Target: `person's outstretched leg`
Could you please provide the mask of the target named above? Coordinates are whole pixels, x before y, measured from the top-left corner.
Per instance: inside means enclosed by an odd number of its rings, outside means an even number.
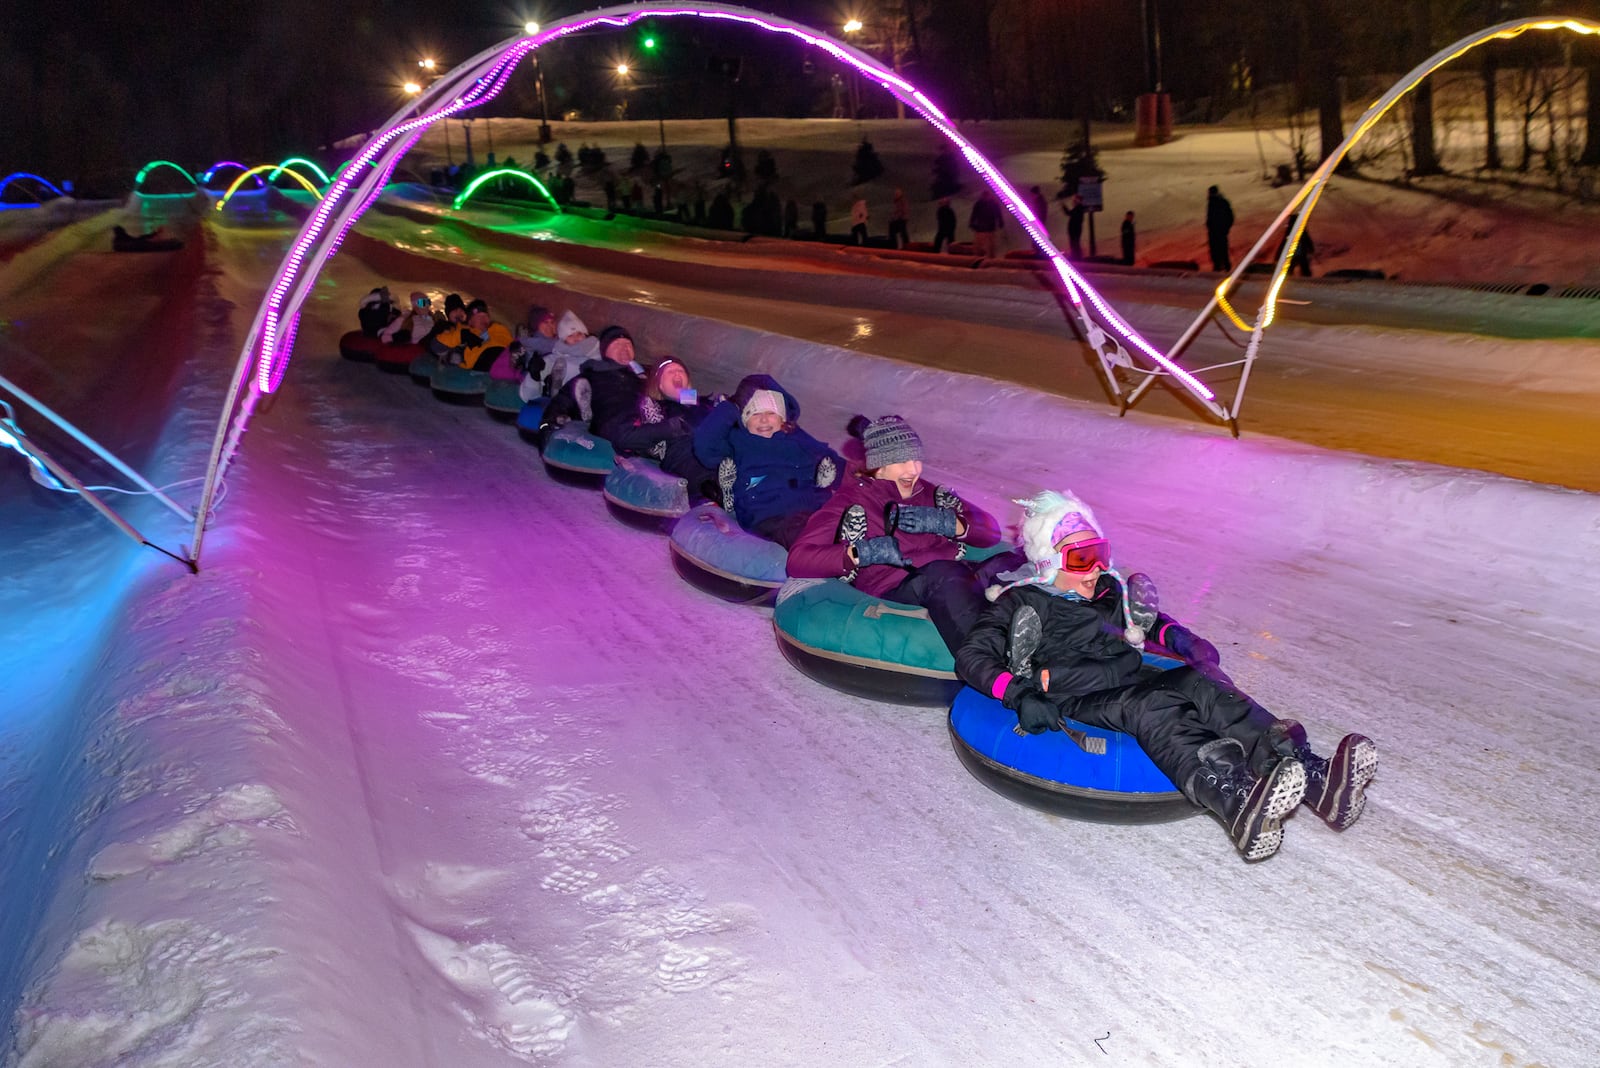
[[[1182,787],[1190,800],[1211,812],[1223,825],[1236,848],[1246,861],[1258,861],[1274,855],[1282,843],[1282,820],[1299,804],[1306,789],[1306,770],[1293,759],[1280,760],[1265,777],[1257,778],[1249,773],[1243,746],[1236,739],[1224,738],[1209,742],[1198,751],[1200,765]]]
[[[1357,821],[1364,810],[1366,788],[1375,775],[1378,765],[1378,750],[1373,740],[1359,734],[1347,734],[1338,744],[1332,757],[1323,758],[1312,749],[1302,726],[1297,721],[1281,720],[1268,729],[1268,740],[1281,755],[1297,760],[1306,768],[1307,784],[1304,803],[1333,828],[1342,831]]]

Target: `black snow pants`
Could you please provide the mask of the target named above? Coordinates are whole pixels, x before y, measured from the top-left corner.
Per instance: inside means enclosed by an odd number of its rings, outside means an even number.
[[[1013,550],[977,563],[959,560],[937,560],[915,570],[894,589],[883,595],[886,600],[924,607],[953,656],[961,646],[982,612],[989,604],[984,591],[1000,572],[1020,567],[1027,560],[1021,550]]]
[[[1181,790],[1200,765],[1196,752],[1207,742],[1224,737],[1236,739],[1244,745],[1252,771],[1259,776],[1272,754],[1264,735],[1277,718],[1238,689],[1220,672],[1205,673],[1192,666],[1162,669],[1147,665],[1136,683],[1078,696],[1047,694],[1064,716],[1098,727],[1131,734],[1155,765]]]

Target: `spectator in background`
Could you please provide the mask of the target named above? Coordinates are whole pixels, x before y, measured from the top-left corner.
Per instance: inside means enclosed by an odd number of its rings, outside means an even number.
[[[1070,258],[1076,261],[1083,259],[1082,235],[1087,212],[1087,208],[1080,196],[1074,193],[1067,200],[1065,208],[1068,219],[1067,230]]]
[[[1220,192],[1218,187],[1214,185],[1208,189],[1205,223],[1208,237],[1209,251],[1214,271],[1226,272],[1232,270],[1229,236],[1235,218],[1230,203]]]
[[[1029,206],[1034,213],[1041,227],[1048,233],[1049,226],[1048,209],[1048,201],[1044,193],[1039,185],[1035,185],[1030,188],[1027,198]]]
[[[869,207],[864,196],[858,198],[851,207],[851,235],[852,243],[863,246],[867,243],[868,235]]]
[[[1298,269],[1304,277],[1312,277],[1311,258],[1316,250],[1308,227],[1302,234],[1295,248],[1287,273],[1291,274]],[[1298,212],[1288,216],[1283,237],[1275,255],[1275,259],[1282,257],[1285,242],[1297,223]]]
[[[1126,212],[1121,225],[1121,240],[1122,264],[1132,266],[1135,262],[1135,248],[1136,240],[1135,215],[1133,211]]]
[[[936,214],[936,232],[934,240],[934,252],[941,252],[947,244],[955,242],[957,218],[949,197],[941,197]]]
[[[902,188],[895,188],[893,195],[888,235],[892,246],[897,249],[906,249],[909,244],[909,206]]]
[[[823,201],[819,200],[813,203],[811,216],[813,230],[815,238],[821,238],[826,235],[827,227],[827,207]]]
[[[1003,223],[1000,205],[991,190],[985,187],[973,205],[968,224],[973,236],[973,243],[978,255],[990,259],[996,255],[997,243],[997,234]]]

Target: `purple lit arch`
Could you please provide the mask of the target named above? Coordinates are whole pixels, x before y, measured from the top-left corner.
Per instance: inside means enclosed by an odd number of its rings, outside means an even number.
[[[1097,356],[1112,392],[1123,401],[1114,371],[1118,365],[1150,375],[1170,376],[1219,418],[1228,418],[1212,391],[1134,331],[1072,267],[1025,202],[995,166],[957,131],[953,122],[916,87],[863,52],[819,32],[753,10],[720,3],[690,2],[672,5],[647,3],[623,5],[560,20],[531,35],[513,38],[476,55],[435,81],[420,97],[393,116],[334,181],[294,241],[261,304],[242,351],[216,438],[195,529],[192,557],[198,561],[207,516],[217,482],[235,452],[255,403],[279,385],[291,350],[299,313],[325,261],[335,255],[346,233],[380,194],[393,170],[423,132],[435,122],[468,111],[499,94],[520,60],[552,40],[595,28],[623,29],[645,18],[690,17],[740,24],[789,36],[830,55],[882,87],[945,136],[994,191],[1056,271],[1082,331]]]

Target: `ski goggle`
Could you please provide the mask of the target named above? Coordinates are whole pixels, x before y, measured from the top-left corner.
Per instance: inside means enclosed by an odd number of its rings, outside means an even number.
[[[1108,570],[1112,567],[1108,540],[1101,538],[1095,538],[1057,547],[1060,557],[1060,570],[1076,573],[1088,573],[1097,567]]]

